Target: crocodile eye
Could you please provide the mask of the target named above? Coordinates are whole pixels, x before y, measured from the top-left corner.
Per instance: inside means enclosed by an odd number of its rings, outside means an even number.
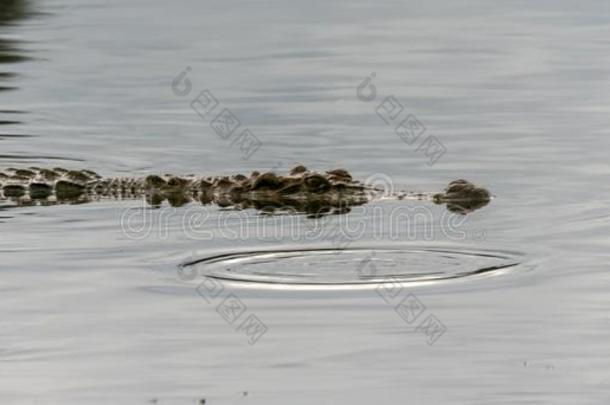
[[[258,176],[254,182],[252,188],[254,190],[265,189],[269,189],[274,190],[280,188],[282,184],[279,178],[273,173],[268,172]]]
[[[312,174],[307,176],[303,178],[303,183],[307,190],[311,192],[322,192],[326,191],[330,189],[330,182],[323,176],[319,174]]]
[[[333,178],[339,180],[349,181],[353,180],[351,175],[347,170],[343,169],[336,169],[325,172]]]
[[[187,185],[188,184],[188,180],[178,177],[171,177],[167,183],[168,186],[173,187],[183,187]]]
[[[146,187],[151,188],[158,188],[162,187],[166,185],[166,181],[162,178],[159,176],[154,175],[150,175],[146,177],[145,182]]]
[[[290,170],[290,175],[295,175],[303,173],[307,171],[307,169],[305,166],[301,165],[297,165]]]

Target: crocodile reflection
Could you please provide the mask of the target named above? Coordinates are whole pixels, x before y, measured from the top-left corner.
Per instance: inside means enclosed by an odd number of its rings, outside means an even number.
[[[106,199],[129,199],[144,198],[152,207],[159,207],[166,201],[175,208],[196,201],[204,205],[214,204],[222,208],[239,209],[255,209],[264,214],[303,213],[312,215],[343,214],[349,212],[351,207],[363,205],[379,199],[390,200],[415,200],[443,204],[452,212],[466,214],[487,205],[491,197],[489,191],[465,180],[453,180],[444,191],[436,193],[424,192],[398,192],[389,194],[376,187],[354,179],[346,169],[336,169],[320,173],[299,165],[282,175],[271,172],[253,172],[249,175],[220,176],[212,177],[199,176],[151,175],[144,177],[103,177],[91,170],[70,170],[62,168],[47,169],[35,167],[0,170],[0,198],[17,206],[66,204],[77,204]]]

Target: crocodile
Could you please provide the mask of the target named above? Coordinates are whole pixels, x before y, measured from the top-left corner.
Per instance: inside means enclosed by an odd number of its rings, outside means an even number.
[[[160,207],[166,201],[173,207],[179,207],[197,200],[203,205],[214,204],[222,208],[242,209],[253,208],[266,214],[293,212],[313,215],[338,214],[350,212],[350,207],[362,205],[378,199],[413,200],[428,201],[438,204],[445,204],[450,211],[460,214],[466,214],[487,205],[491,198],[490,192],[484,188],[462,179],[452,181],[441,193],[406,192],[388,193],[379,188],[354,179],[346,169],[334,169],[322,173],[310,170],[299,164],[282,176],[270,171],[262,172],[255,171],[248,175],[239,174],[231,176],[208,177],[192,175],[180,176],[168,174],[139,177],[103,177],[92,170],[72,170],[58,167],[50,169],[36,167],[0,169],[0,201],[15,206],[70,204],[84,203],[106,199],[131,199],[144,198],[152,207]]]

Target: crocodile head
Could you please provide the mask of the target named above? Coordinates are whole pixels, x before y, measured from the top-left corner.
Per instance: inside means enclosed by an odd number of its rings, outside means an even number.
[[[434,194],[433,199],[435,203],[442,204],[446,204],[448,210],[456,213],[465,214],[486,206],[491,201],[491,195],[487,189],[475,185],[467,180],[460,179],[450,182],[443,193]]]

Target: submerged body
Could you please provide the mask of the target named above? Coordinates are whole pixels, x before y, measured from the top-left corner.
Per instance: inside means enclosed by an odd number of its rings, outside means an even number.
[[[248,176],[242,175],[211,177],[162,175],[153,175],[135,178],[105,178],[90,170],[45,169],[34,167],[26,169],[9,169],[0,171],[0,200],[11,201],[18,206],[33,205],[50,205],[66,203],[82,203],[107,198],[124,199],[145,198],[153,206],[159,206],[166,200],[173,206],[178,207],[195,200],[205,205],[214,203],[221,207],[233,207],[237,209],[254,208],[264,212],[289,211],[313,214],[340,213],[348,212],[351,206],[362,205],[379,198],[427,200],[440,204],[447,204],[447,208],[457,213],[466,213],[485,206],[490,200],[490,192],[465,180],[454,180],[442,193],[397,193],[387,196],[384,191],[356,180],[345,169],[337,169],[321,173],[310,171],[303,166],[295,166],[287,175],[278,175],[272,172],[254,172]]]

